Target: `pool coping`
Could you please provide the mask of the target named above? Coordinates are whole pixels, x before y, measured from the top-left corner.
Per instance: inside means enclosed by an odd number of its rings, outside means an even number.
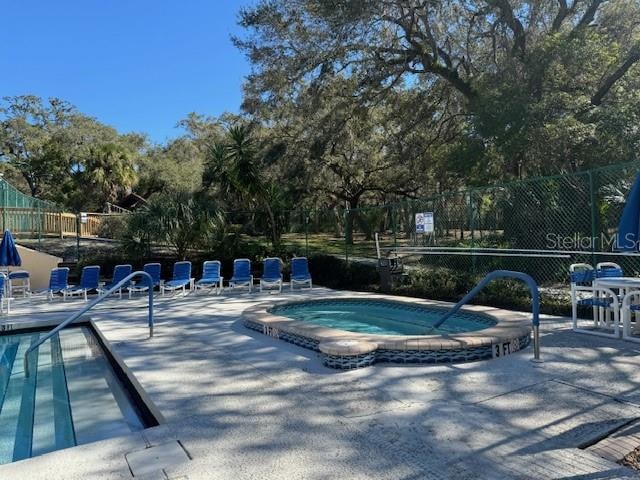
[[[472,332],[447,335],[410,336],[394,335],[380,335],[351,332],[316,325],[290,319],[286,317],[269,313],[268,309],[282,305],[328,300],[362,299],[383,300],[410,305],[418,305],[443,309],[450,309],[454,304],[448,302],[375,294],[366,295],[330,296],[320,296],[304,300],[262,302],[243,311],[243,318],[272,329],[285,330],[295,334],[303,335],[316,341],[355,340],[376,343],[379,348],[407,350],[457,349],[463,346],[487,346],[509,340],[531,333],[531,326],[528,315],[491,307],[472,305],[462,307],[462,311],[487,315],[498,321],[496,325]]]
[[[241,316],[246,327],[270,336],[278,338],[321,352],[325,364],[337,368],[356,368],[374,363],[376,355],[382,358],[377,361],[391,361],[429,363],[464,361],[475,359],[496,357],[513,353],[529,345],[531,329],[529,315],[486,306],[470,305],[462,307],[463,312],[482,314],[496,320],[497,324],[477,331],[453,334],[415,336],[366,334],[340,330],[291,319],[268,311],[275,306],[330,300],[381,300],[414,306],[422,306],[446,310],[452,307],[452,303],[432,300],[367,293],[368,294],[325,295],[303,300],[270,301],[262,302],[245,310]],[[362,360],[353,366],[349,358]],[[424,354],[434,353],[430,358]],[[340,366],[342,361],[346,366]]]

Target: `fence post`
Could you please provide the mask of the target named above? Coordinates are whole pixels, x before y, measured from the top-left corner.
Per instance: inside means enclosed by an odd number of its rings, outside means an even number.
[[[3,231],[7,230],[7,225],[6,212],[8,200],[7,196],[7,185],[6,181],[3,179],[1,180],[2,188],[2,221]]]
[[[305,255],[308,259],[309,256],[308,243],[308,225],[310,220],[309,216],[309,212],[305,209],[303,209],[303,215],[305,230]]]
[[[80,236],[81,226],[80,213],[76,213],[76,257],[78,264],[80,261]]]
[[[61,210],[58,215],[59,227],[59,233],[60,239],[64,239],[63,220],[63,213]]]
[[[595,250],[596,228],[596,223],[597,219],[596,214],[596,210],[595,191],[592,171],[589,169],[588,173],[591,214],[591,264],[595,266]]]
[[[344,223],[343,228],[344,235],[345,257],[345,262],[348,266],[349,258],[349,243],[347,230],[348,226],[348,222],[350,221],[349,217],[350,213],[348,205],[345,209],[343,220]]]
[[[468,210],[469,219],[470,237],[471,258],[472,262],[472,274],[476,275],[476,257],[473,250],[474,246],[474,238],[475,222],[475,218],[473,210],[473,197],[474,191],[473,189],[468,192],[469,197]]]
[[[41,207],[38,203],[37,209],[37,213],[36,224],[38,239],[38,245],[42,244],[41,243],[42,228],[43,218],[41,210]]]
[[[395,205],[392,204],[390,207],[391,211],[392,232],[393,234],[394,248],[397,254],[397,247],[398,249],[397,240],[397,214],[395,209]]]

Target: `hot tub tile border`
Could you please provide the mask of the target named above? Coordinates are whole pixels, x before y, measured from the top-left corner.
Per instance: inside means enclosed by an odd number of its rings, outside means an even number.
[[[523,317],[508,311],[486,307],[470,306],[469,310],[474,310],[493,317],[498,321],[497,325],[481,331],[449,336],[426,336],[406,339],[401,336],[387,336],[382,339],[378,336],[341,331],[320,326],[310,326],[297,321],[274,315],[266,310],[274,303],[256,305],[247,310],[243,316],[243,323],[247,328],[278,339],[318,352],[322,362],[327,367],[346,370],[365,367],[378,362],[403,363],[456,363],[482,360],[504,356],[526,348],[530,342],[530,328],[522,321]],[[371,342],[373,337],[378,346],[375,351],[362,354],[331,355],[320,351],[319,345],[323,341],[342,339]],[[444,302],[437,302],[418,300],[422,306],[445,306]],[[413,299],[394,299],[394,303],[405,304]],[[371,301],[390,298],[387,296],[376,296]],[[326,298],[319,301],[330,301],[332,298]]]

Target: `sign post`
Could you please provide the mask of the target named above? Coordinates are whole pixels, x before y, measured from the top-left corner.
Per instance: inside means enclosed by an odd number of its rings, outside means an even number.
[[[422,212],[415,214],[415,231],[416,237],[419,235],[424,235],[424,244],[428,243],[428,238],[435,233],[434,212]]]
[[[433,212],[424,212],[420,213],[415,213],[415,234],[430,234],[434,232],[434,216]]]

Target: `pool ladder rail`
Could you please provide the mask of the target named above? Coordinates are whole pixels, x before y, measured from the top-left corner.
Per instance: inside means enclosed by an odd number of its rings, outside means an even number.
[[[488,274],[468,293],[450,310],[437,321],[432,328],[439,328],[443,323],[457,312],[463,306],[469,302],[489,283],[497,279],[511,278],[519,280],[525,283],[528,287],[530,291],[532,299],[532,320],[533,338],[534,358],[531,360],[536,363],[542,362],[540,355],[539,320],[539,292],[538,287],[534,279],[526,273],[507,270],[496,270]]]
[[[147,283],[149,287],[148,292],[148,318],[149,336],[153,338],[154,330],[153,303],[153,278],[147,272],[141,271],[137,271],[132,273],[110,288],[77,312],[71,315],[58,325],[46,335],[42,337],[35,343],[28,348],[24,356],[24,367],[25,377],[29,377],[30,373],[29,366],[29,355],[40,347],[46,341],[50,339],[61,330],[82,316],[109,296],[114,293],[129,282],[136,277],[140,276],[147,279]]]

